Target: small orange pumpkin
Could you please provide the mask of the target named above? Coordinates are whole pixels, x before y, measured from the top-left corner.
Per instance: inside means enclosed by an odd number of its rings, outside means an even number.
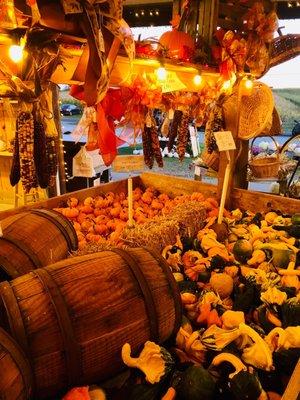
[[[191,52],[195,52],[195,44],[194,39],[190,35],[186,33],[173,28],[173,30],[163,33],[159,40],[160,45],[167,49],[167,53],[170,58],[183,59],[185,54],[185,48],[188,48]]]

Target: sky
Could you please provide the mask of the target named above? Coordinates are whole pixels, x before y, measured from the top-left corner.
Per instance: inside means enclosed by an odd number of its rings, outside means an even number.
[[[270,69],[266,75],[259,80],[274,88],[300,88],[300,56],[297,57]],[[164,31],[169,30],[170,26],[166,27],[156,27],[136,28],[132,28],[132,31],[136,40],[137,40],[139,35],[141,35],[141,39],[145,39],[151,37],[155,37],[159,38]],[[300,34],[300,19],[296,20],[279,20],[279,26],[284,28],[282,29],[282,33],[285,34],[291,33]]]

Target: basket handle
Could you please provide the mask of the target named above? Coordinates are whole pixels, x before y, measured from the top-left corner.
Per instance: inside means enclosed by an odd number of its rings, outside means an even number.
[[[274,136],[265,136],[265,137],[270,138],[274,143],[276,148],[275,152],[276,150],[276,157],[278,160],[280,156],[279,152],[280,154],[279,150],[279,146],[277,142],[273,137]],[[264,136],[259,136],[255,137],[252,141],[250,149],[251,153],[250,157],[252,160],[253,156],[253,147],[254,143],[256,140],[256,139],[264,137]]]

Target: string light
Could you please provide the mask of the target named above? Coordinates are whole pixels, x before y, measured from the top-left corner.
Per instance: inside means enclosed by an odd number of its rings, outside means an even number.
[[[201,85],[202,81],[202,76],[198,74],[194,76],[193,81],[196,86],[197,86]]]
[[[153,12],[151,10],[149,13],[150,16],[153,16]]]
[[[245,82],[245,88],[248,90],[252,90],[253,86],[253,81],[250,79],[246,79]]]
[[[135,17],[139,17],[139,15],[137,11],[135,14]]]
[[[144,16],[144,10],[142,10],[141,13],[142,16]]]
[[[159,15],[159,11],[157,9],[155,12],[155,15],[159,16],[157,15]]]
[[[166,80],[167,76],[167,72],[165,68],[163,67],[159,67],[155,72],[158,79],[158,80],[162,81]]]
[[[224,82],[222,86],[222,89],[225,90],[225,91],[230,89],[232,85],[230,80],[228,80]]]
[[[11,45],[9,48],[9,56],[11,60],[15,63],[16,63],[20,62],[23,58],[24,54],[24,50],[22,46],[18,45]]]

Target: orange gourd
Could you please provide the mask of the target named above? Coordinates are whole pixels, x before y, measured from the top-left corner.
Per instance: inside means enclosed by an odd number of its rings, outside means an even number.
[[[190,35],[186,33],[173,28],[172,31],[170,31],[163,33],[159,40],[160,45],[167,50],[168,57],[173,58],[180,59],[184,58],[185,51],[185,47],[193,51],[195,50],[195,44],[194,40]]]

